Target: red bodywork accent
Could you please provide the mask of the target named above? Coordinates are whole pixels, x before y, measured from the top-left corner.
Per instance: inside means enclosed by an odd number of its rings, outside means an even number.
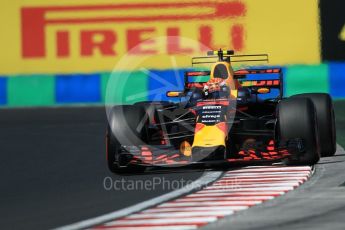
[[[269,141],[267,148],[268,151],[274,151],[275,149],[275,145],[274,140],[270,140],[272,141]]]
[[[268,142],[266,147],[267,151],[258,150],[254,149],[241,150],[237,153],[238,157],[236,158],[230,158],[225,160],[225,162],[234,163],[249,163],[259,161],[276,161],[292,156],[287,149],[276,149],[274,139]],[[188,159],[177,150],[173,152],[155,155],[152,151],[149,146],[141,147],[142,152],[137,157],[136,155],[131,163],[135,164],[138,163],[142,163],[150,165],[160,165],[158,164],[164,165],[175,164],[177,165],[182,164],[187,164],[192,163]],[[197,128],[201,129],[205,125],[201,124],[197,124]],[[225,128],[226,124],[219,123],[221,127],[221,129]]]
[[[282,70],[279,68],[273,68],[271,69],[244,69],[238,70],[233,73],[236,75],[253,74],[263,74],[276,73],[280,73]]]
[[[203,83],[187,83],[186,88],[190,89],[191,88],[203,89],[204,87],[207,83],[207,82]]]
[[[194,133],[196,133],[200,131],[201,129],[205,127],[205,125],[201,123],[196,123],[195,129]]]
[[[227,134],[228,130],[228,126],[225,122],[221,122],[217,124],[216,125],[217,129],[218,128],[226,134]]]
[[[210,75],[210,71],[198,71],[194,72],[188,72],[186,73],[188,77],[189,76],[206,76]]]
[[[229,101],[227,100],[212,101],[214,100],[210,101],[205,101],[199,102],[198,101],[197,106],[214,105],[222,105],[227,106],[229,105]]]
[[[275,87],[280,86],[280,80],[276,79],[271,79],[273,80],[242,80],[241,83],[242,84],[246,82],[250,82],[252,84],[249,86],[254,86],[259,87],[268,86]]]

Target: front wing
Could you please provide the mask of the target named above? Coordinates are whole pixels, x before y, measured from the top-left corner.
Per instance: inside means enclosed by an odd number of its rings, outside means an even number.
[[[243,149],[234,154],[234,152],[228,156],[224,154],[224,158],[220,160],[214,160],[207,158],[207,160],[194,160],[193,156],[185,156],[173,147],[165,146],[122,146],[122,151],[120,155],[122,158],[120,165],[126,166],[131,164],[149,166],[180,166],[200,164],[213,164],[236,163],[253,164],[261,162],[265,162],[269,163],[280,162],[286,159],[298,159],[298,156],[304,152],[303,145],[303,140],[297,139],[292,139],[278,146],[272,141],[269,145],[255,149]]]

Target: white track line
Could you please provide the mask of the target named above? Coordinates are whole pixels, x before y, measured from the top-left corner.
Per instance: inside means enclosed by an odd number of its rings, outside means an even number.
[[[182,188],[160,196],[126,208],[93,218],[85,220],[72,224],[60,227],[54,230],[73,230],[87,228],[109,221],[122,217],[127,216],[131,214],[148,208],[170,200],[183,195],[189,193],[194,190],[202,187],[217,180],[222,174],[222,172],[206,172],[198,179],[192,183],[187,186]]]
[[[138,226],[134,227],[128,227],[122,226],[120,227],[115,227],[109,228],[103,229],[105,228],[101,228],[99,229],[106,230],[142,230],[162,230],[162,228],[161,226],[157,226],[141,227]],[[180,225],[178,226],[164,226],[164,230],[185,230],[196,229],[199,227],[196,225]]]
[[[209,198],[226,199],[228,198],[236,200],[240,200],[253,199],[253,200],[258,199],[271,199],[275,198],[275,196],[269,195],[245,195],[237,196],[233,194],[229,193],[231,194],[193,194],[188,195],[183,198],[179,198],[182,199],[196,199],[201,198],[205,199]]]
[[[248,206],[262,203],[262,201],[212,201],[210,202],[204,201],[202,202],[185,202],[181,203],[177,202],[170,202],[159,205],[159,207],[175,207],[194,206],[233,206],[237,205],[244,206]]]
[[[218,188],[208,187],[198,193],[202,193],[221,192],[237,192],[256,191],[280,191],[285,192],[293,189],[293,187],[283,186],[285,187],[268,187],[264,188],[260,187],[250,188],[230,188],[226,187],[222,188]]]
[[[279,175],[261,175],[255,174],[257,175],[249,175],[237,176],[225,177],[221,180],[224,181],[240,180],[245,179],[251,179],[274,180],[278,179],[283,180],[305,180],[309,178],[305,174],[300,176],[299,176]]]
[[[193,218],[169,218],[163,219],[159,218],[159,219],[154,218],[150,219],[140,220],[122,219],[105,223],[104,226],[108,226],[127,225],[132,225],[143,224],[147,225],[152,224],[162,224],[164,227],[164,224],[191,224],[201,224],[207,222],[212,222],[217,220],[217,218],[215,217],[205,217],[195,218],[191,217]]]
[[[270,178],[257,178],[253,177],[249,178],[248,177],[244,178],[225,178],[220,181],[232,181],[243,182],[247,181],[254,182],[267,182],[284,181],[298,181],[302,183],[306,180],[307,180],[308,177],[301,177],[297,178],[293,177],[294,178],[290,177]]]
[[[267,171],[272,172],[277,172],[282,171],[287,172],[291,171],[295,172],[302,171],[310,171],[310,167],[308,166],[304,167],[280,167],[262,168],[248,168],[235,170],[236,173],[243,172],[263,172]],[[232,172],[233,171],[229,171],[228,174],[231,174]]]
[[[150,209],[142,211],[141,213],[153,213],[172,212],[181,212],[181,211],[185,212],[206,211],[206,212],[213,211],[218,211],[220,210],[225,211],[229,210],[234,211],[243,210],[248,208],[248,206],[215,206],[217,207],[209,206],[200,206],[196,207],[158,207],[160,208],[157,207]]]
[[[208,216],[212,215],[219,216],[229,215],[233,214],[233,211],[231,210],[219,210],[215,211],[211,211],[205,212],[201,211],[197,212],[198,211],[193,212],[189,212],[183,211],[172,213],[168,215],[165,213],[154,213],[156,214],[150,213],[146,213],[134,214],[128,217],[127,219],[147,218],[157,217],[161,218],[176,217],[185,217],[200,216],[198,217],[204,216]]]
[[[212,186],[215,188],[245,188],[262,187],[271,187],[282,186],[295,187],[299,185],[301,183],[294,182],[296,183],[284,183],[266,184],[250,184],[232,183],[225,183],[219,184]]]
[[[186,202],[205,201],[249,201],[247,200],[254,201],[259,201],[271,199],[275,198],[271,196],[271,197],[264,196],[262,197],[258,196],[240,197],[214,197],[210,196],[212,197],[200,197],[202,198],[196,197],[188,197],[175,200],[174,202]]]
[[[285,192],[281,191],[272,191],[268,192],[266,191],[248,192],[232,192],[232,193],[222,190],[220,191],[222,192],[210,192],[206,191],[206,192],[201,190],[192,195],[195,196],[203,196],[207,195],[214,196],[228,196],[226,195],[235,196],[277,196],[285,194]]]
[[[282,171],[276,172],[253,172],[247,171],[249,172],[244,172],[240,173],[236,172],[234,173],[229,173],[224,175],[224,178],[236,176],[240,176],[257,175],[272,175],[276,176],[283,175],[292,175],[297,176],[301,175],[304,176],[309,173],[309,171],[305,171],[301,172],[301,171],[296,172],[290,171],[286,172]]]

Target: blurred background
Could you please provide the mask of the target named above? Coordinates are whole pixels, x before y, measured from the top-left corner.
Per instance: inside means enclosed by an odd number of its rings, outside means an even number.
[[[26,107],[87,104],[104,105],[108,79],[112,76],[121,78],[121,73],[129,71],[128,84],[117,88],[117,94],[123,96],[119,99],[113,98],[115,103],[131,103],[144,100],[151,100],[159,94],[164,98],[165,91],[157,90],[163,86],[151,75],[158,75],[170,83],[170,90],[182,88],[183,69],[190,67],[190,56],[205,54],[205,50],[201,47],[184,43],[177,39],[173,45],[156,43],[155,38],[172,36],[186,38],[213,49],[234,49],[237,54],[268,53],[270,57],[269,65],[283,67],[285,76],[284,86],[286,96],[304,92],[328,92],[335,100],[345,98],[345,80],[344,76],[345,64],[345,20],[342,10],[345,6],[343,0],[303,0],[278,1],[274,0],[236,0],[232,1],[218,0],[207,1],[183,0],[138,0],[134,1],[112,0],[93,1],[89,0],[29,0],[6,0],[5,6],[0,9],[1,28],[0,57],[0,107]],[[146,59],[139,65],[117,65],[124,56]],[[142,67],[149,71],[139,71]],[[148,93],[155,90],[155,94]],[[134,94],[139,96],[129,97]]]
[[[157,45],[154,39],[158,37],[177,36],[191,39],[213,49],[233,49],[239,54],[266,53],[270,55],[270,65],[278,65],[284,67],[286,96],[302,92],[329,92],[335,100],[345,97],[343,70],[345,69],[345,32],[343,11],[345,4],[340,0],[329,1],[325,0],[299,0],[279,1],[272,0],[210,1],[170,1],[148,0],[124,1],[103,0],[96,3],[91,0],[76,0],[72,2],[65,0],[6,0],[6,6],[1,8],[0,79],[0,106],[44,106],[93,103],[100,104],[104,102],[106,85],[113,69],[115,76],[118,69],[114,68],[121,58],[131,50],[131,57],[149,58],[141,66],[159,74],[172,83],[176,82],[176,75],[171,73],[173,69],[190,67],[190,56],[206,53],[200,47],[190,46],[178,41],[172,46]],[[150,100],[150,95],[144,93],[159,87],[148,72],[136,71],[137,65],[132,69],[129,65],[120,71],[131,70],[131,82],[135,82],[136,86],[119,88],[122,94],[141,93],[142,97],[125,101],[129,103],[139,100]],[[169,59],[173,55],[177,63],[173,65]]]

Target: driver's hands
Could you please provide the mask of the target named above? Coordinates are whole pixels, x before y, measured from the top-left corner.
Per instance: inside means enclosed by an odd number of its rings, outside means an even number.
[[[224,79],[218,78],[212,78],[214,79],[210,79],[204,87],[204,91],[205,95],[207,95],[214,92],[221,91],[222,87],[225,87],[226,85],[226,83]]]

